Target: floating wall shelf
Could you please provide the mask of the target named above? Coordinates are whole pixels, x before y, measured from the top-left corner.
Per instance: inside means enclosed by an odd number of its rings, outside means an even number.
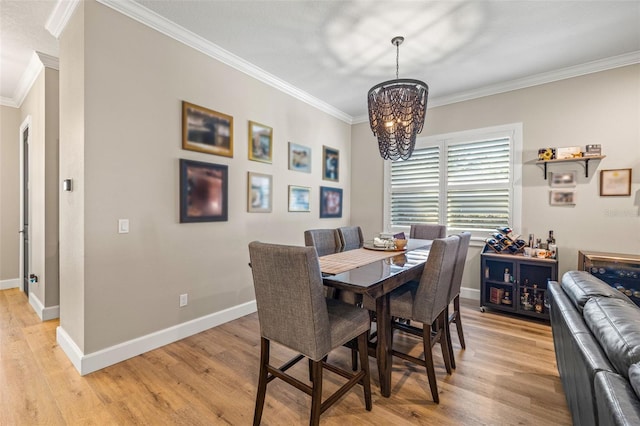
[[[585,169],[585,177],[589,177],[589,170],[588,166],[590,160],[599,160],[605,158],[606,156],[603,155],[599,156],[593,156],[574,158],[564,159],[542,160],[536,161],[536,164],[544,164],[544,179],[547,180],[547,164],[550,163],[573,162],[583,162]]]

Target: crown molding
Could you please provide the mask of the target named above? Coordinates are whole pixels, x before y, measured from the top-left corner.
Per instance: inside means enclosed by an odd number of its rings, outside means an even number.
[[[607,70],[640,63],[640,51],[636,51],[630,53],[607,58],[565,68],[518,79],[456,94],[434,98],[428,107],[436,107],[479,98],[494,95],[511,91],[545,84]]]
[[[211,42],[183,28],[133,1],[111,0],[97,0],[98,2],[119,12],[157,31],[205,54],[260,81],[273,87],[322,111],[349,124],[352,124],[352,117],[323,101],[297,88]]]
[[[640,51],[637,51],[590,62],[553,71],[484,87],[477,89],[446,96],[436,97],[429,100],[428,109],[451,104],[480,98],[516,90],[540,85],[562,80],[640,63]],[[368,122],[368,115],[362,115],[353,118],[352,124],[357,124]]]
[[[47,30],[57,39],[59,38],[76,8],[80,2],[80,0],[58,0],[51,14],[45,24],[45,29]]]
[[[59,58],[40,52],[37,51],[35,52],[38,57],[38,58],[44,67],[59,70]]]
[[[0,99],[0,104],[7,106],[20,107],[22,103],[38,77],[40,73],[45,67],[57,70],[59,70],[59,59],[50,55],[45,54],[41,52],[33,52],[30,62],[20,78],[12,99],[4,98]]]

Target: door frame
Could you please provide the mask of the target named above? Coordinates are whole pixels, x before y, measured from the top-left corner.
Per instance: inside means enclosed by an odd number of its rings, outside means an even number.
[[[28,145],[32,135],[31,130],[32,118],[29,114],[24,120],[20,126],[19,135],[19,154],[20,152],[19,167],[20,171],[19,173],[20,179],[19,210],[20,208],[19,216],[20,220],[19,230],[24,230],[24,206],[25,202],[24,185],[24,146],[23,137],[25,129],[29,129],[27,140]],[[24,292],[24,279],[27,274],[29,274],[29,271],[24,271],[24,257],[26,256],[29,261],[29,265],[31,265],[31,244],[29,244],[29,253],[24,253],[24,234],[20,232],[19,245],[19,270],[20,290]],[[29,224],[31,221],[31,209],[29,209]]]

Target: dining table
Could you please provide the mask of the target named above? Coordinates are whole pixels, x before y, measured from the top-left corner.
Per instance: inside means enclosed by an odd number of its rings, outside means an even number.
[[[348,291],[358,294],[371,296],[376,301],[377,339],[375,349],[371,351],[376,358],[378,368],[381,396],[389,397],[391,392],[392,352],[391,344],[392,340],[392,333],[390,311],[390,293],[397,288],[413,280],[420,280],[431,246],[432,240],[409,239],[406,248],[402,250],[395,250],[391,248],[375,247],[371,242],[366,242],[363,247],[338,252],[319,257],[320,267],[325,285],[343,291]]]

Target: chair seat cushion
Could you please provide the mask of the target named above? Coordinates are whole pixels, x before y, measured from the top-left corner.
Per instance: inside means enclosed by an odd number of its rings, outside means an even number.
[[[367,310],[355,306],[335,299],[327,298],[327,307],[329,318],[331,348],[336,348],[355,338],[370,329],[370,318]]]
[[[582,311],[586,302],[593,297],[604,297],[620,299],[632,304],[634,303],[626,296],[603,281],[585,271],[567,271],[562,278],[562,288],[577,308]]]

